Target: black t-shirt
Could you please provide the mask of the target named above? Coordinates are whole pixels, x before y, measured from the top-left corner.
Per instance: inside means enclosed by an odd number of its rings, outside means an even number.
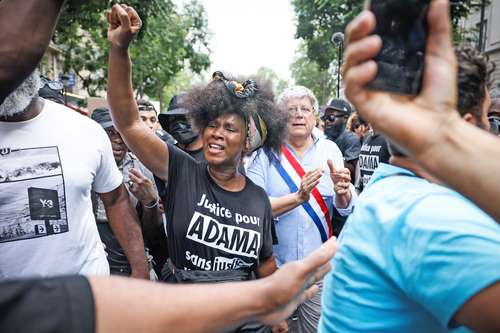
[[[180,269],[214,271],[241,269],[255,270],[261,262],[272,256],[272,212],[269,200],[264,191],[247,178],[245,188],[239,192],[230,192],[223,189],[214,182],[210,176],[205,162],[198,162],[176,147],[168,144],[169,154],[169,166],[168,183],[164,197],[169,252],[173,264]]]
[[[356,188],[360,191],[363,191],[364,187],[368,184],[374,172],[378,167],[380,163],[388,163],[390,158],[390,154],[388,150],[387,143],[383,136],[379,134],[371,134],[366,137],[362,146],[358,162],[360,175],[359,183]]]
[[[192,151],[184,151],[197,161],[200,162],[205,162],[206,160],[204,155],[203,148],[200,148],[200,149]]]
[[[200,149],[192,151],[185,151],[186,153],[196,161],[201,162],[206,162],[203,151],[203,148],[200,148]],[[166,187],[164,182],[160,179],[155,176],[155,183],[160,197],[163,198],[166,196]]]
[[[93,297],[90,286],[86,278],[82,276],[42,279],[34,279],[4,282],[0,282],[0,332],[53,333],[64,333],[68,332],[79,333],[93,333],[95,328],[95,318]]]
[[[336,140],[334,141],[337,145],[342,153],[343,157],[346,162],[350,162],[358,159],[360,152],[361,147],[361,143],[357,135],[351,132],[344,130]]]

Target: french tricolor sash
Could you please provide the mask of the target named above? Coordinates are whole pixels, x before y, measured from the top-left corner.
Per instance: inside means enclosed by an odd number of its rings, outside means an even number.
[[[270,153],[269,156],[271,162],[289,188],[292,193],[298,192],[302,178],[306,173],[300,164],[290,151],[285,145],[282,145],[282,159],[278,159],[274,153]],[[311,197],[309,201],[302,204],[302,207],[311,218],[315,224],[321,236],[322,241],[325,242],[332,236],[332,227],[329,212],[326,203],[317,188],[314,188],[311,193]]]

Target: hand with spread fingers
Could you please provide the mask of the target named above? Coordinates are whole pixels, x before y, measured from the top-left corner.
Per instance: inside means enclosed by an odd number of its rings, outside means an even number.
[[[335,237],[331,238],[319,248],[302,260],[289,262],[282,266],[274,273],[266,278],[266,288],[265,293],[267,302],[262,310],[262,315],[256,318],[264,324],[276,324],[281,322],[289,317],[300,303],[313,297],[318,290],[316,283],[322,279],[331,269],[330,261],[337,251],[337,243]]]
[[[129,172],[129,179],[128,183],[130,191],[145,208],[151,206],[158,201],[158,195],[155,187],[151,180],[144,176],[139,170],[132,168]]]
[[[427,43],[423,84],[421,92],[418,96],[405,96],[367,89],[366,85],[375,78],[377,70],[377,64],[371,59],[378,54],[382,46],[381,38],[376,35],[370,35],[375,29],[375,16],[369,11],[364,11],[346,27],[346,48],[343,74],[346,95],[360,113],[376,130],[395,142],[402,148],[419,159],[427,159],[436,154],[440,143],[445,139],[446,128],[452,128],[452,124],[461,121],[456,109],[457,97],[457,67],[452,45],[451,30],[448,0],[432,0],[428,14],[429,32]]]
[[[140,30],[142,27],[142,21],[134,8],[126,5],[115,4],[107,14],[108,26],[108,40],[110,45],[118,48],[127,49],[130,43]]]
[[[299,201],[302,203],[309,201],[312,190],[319,184],[320,179],[323,174],[323,169],[319,168],[308,172],[302,177],[301,181],[301,185],[299,190],[297,193],[299,197]]]
[[[340,208],[344,208],[348,207],[352,197],[350,188],[351,184],[351,177],[349,169],[344,167],[337,169],[335,167],[332,160],[328,160],[328,165],[330,172],[330,176],[334,185],[334,191],[336,195],[336,207]]]

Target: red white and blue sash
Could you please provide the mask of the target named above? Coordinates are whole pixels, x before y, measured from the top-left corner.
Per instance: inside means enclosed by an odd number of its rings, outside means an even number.
[[[289,188],[292,194],[299,190],[302,177],[303,177],[306,173],[300,164],[287,147],[283,144],[282,149],[281,159],[278,159],[274,153],[268,154],[271,162]],[[332,236],[332,229],[330,215],[326,203],[317,188],[314,188],[311,193],[311,197],[309,201],[302,204],[302,207],[311,218],[315,224],[321,236],[322,241],[325,242]]]

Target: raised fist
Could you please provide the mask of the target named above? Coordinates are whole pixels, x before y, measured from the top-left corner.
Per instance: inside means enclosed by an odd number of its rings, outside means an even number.
[[[133,7],[121,4],[115,4],[110,11],[107,12],[108,26],[108,40],[111,46],[126,49],[130,43],[140,30],[142,26],[142,22],[139,16]]]

